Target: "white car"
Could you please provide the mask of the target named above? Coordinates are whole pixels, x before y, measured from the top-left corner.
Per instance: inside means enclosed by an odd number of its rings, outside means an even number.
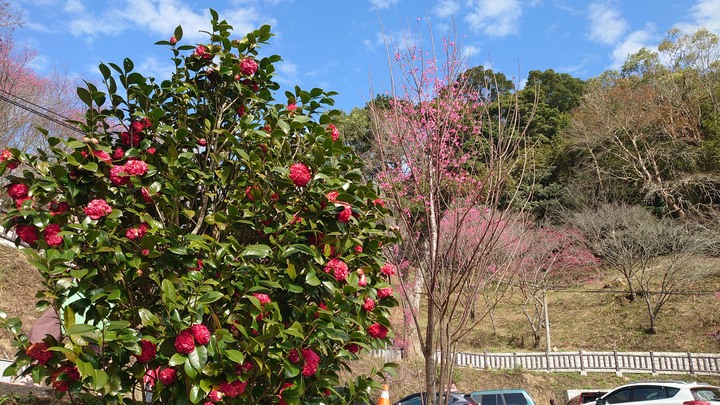
[[[612,405],[621,404],[646,405],[720,405],[720,388],[706,384],[693,382],[667,381],[648,381],[627,384],[614,389],[595,401],[584,405]]]

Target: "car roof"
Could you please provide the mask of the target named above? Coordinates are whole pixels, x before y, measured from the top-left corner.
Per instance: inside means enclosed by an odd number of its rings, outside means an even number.
[[[498,390],[488,390],[474,391],[469,394],[472,395],[494,394],[510,393],[523,393],[527,394],[527,391],[523,389],[500,389]]]

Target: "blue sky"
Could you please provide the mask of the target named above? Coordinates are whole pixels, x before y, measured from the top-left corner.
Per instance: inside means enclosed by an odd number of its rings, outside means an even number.
[[[671,28],[677,27],[689,32],[701,26],[720,35],[720,0],[330,0],[16,0],[10,3],[21,10],[25,24],[14,33],[16,41],[38,51],[32,66],[41,73],[63,68],[75,79],[98,80],[97,66],[99,62],[121,62],[125,56],[134,59],[137,71],[164,78],[172,67],[166,48],[152,45],[155,41],[169,38],[177,25],[184,25],[184,42],[201,43],[206,37],[197,31],[209,28],[208,6],[213,8],[242,34],[263,24],[270,24],[276,36],[262,53],[283,56],[277,79],[283,86],[318,87],[339,92],[336,107],[347,111],[368,101],[374,93],[389,91],[388,69],[380,21],[388,38],[401,38],[408,29],[417,29],[418,19],[429,19],[437,38],[447,33],[453,21],[469,67],[482,65],[523,81],[529,71],[551,69],[585,79],[620,66],[627,56],[643,47],[654,48]]]

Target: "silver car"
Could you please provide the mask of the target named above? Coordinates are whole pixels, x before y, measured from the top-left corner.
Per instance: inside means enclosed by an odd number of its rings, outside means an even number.
[[[720,405],[720,388],[706,384],[693,382],[669,381],[649,381],[628,384],[618,387],[596,400],[585,405],[610,405],[636,403],[632,405]]]

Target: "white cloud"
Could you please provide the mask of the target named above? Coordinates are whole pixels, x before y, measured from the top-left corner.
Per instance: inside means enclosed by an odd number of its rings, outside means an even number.
[[[441,18],[446,18],[454,16],[459,12],[460,6],[457,1],[453,0],[440,0],[433,9],[435,15]]]
[[[198,31],[210,31],[210,16],[208,10],[197,11],[186,4],[181,0],[125,0],[124,4],[116,5],[107,8],[96,15],[86,12],[77,12],[77,7],[71,7],[68,11],[72,15],[69,24],[72,35],[92,40],[100,35],[118,35],[126,31],[145,31],[157,34],[161,38],[169,38],[173,33],[176,26],[182,25],[185,39],[193,43],[207,38],[206,34]],[[242,5],[238,2],[232,9],[218,10],[219,14],[233,26],[235,32],[240,35],[258,27],[262,23],[275,23],[271,18],[264,21],[253,2]],[[70,0],[67,5],[78,4],[78,0]]]
[[[282,85],[300,85],[298,66],[291,62],[284,60],[274,64],[277,73],[275,77],[274,77],[277,82]]]
[[[628,35],[623,41],[618,44],[612,52],[612,69],[619,69],[626,60],[628,56],[638,51],[644,47],[650,49],[656,48],[655,44],[657,39],[653,32],[654,30],[652,26],[648,26],[643,30],[637,30]]]
[[[175,71],[175,67],[173,63],[168,63],[162,62],[155,57],[144,57],[138,61],[135,61],[135,71],[140,72],[146,77],[152,77],[156,79],[156,83],[166,79],[170,79],[172,75]]]
[[[695,20],[697,28],[703,27],[715,33],[720,33],[720,3],[716,0],[698,0],[696,4],[690,9],[690,14]]]
[[[610,3],[595,2],[589,5],[589,12],[590,24],[588,38],[594,41],[609,45],[616,43],[626,31],[628,26],[627,22],[623,19],[618,10],[612,7]]]
[[[68,0],[63,7],[63,11],[69,13],[84,13],[86,9],[85,8],[84,4],[79,0]]]
[[[399,0],[370,0],[373,9],[378,9],[389,8],[393,6],[399,2]]]
[[[470,10],[466,17],[466,21],[470,24],[472,31],[481,32],[487,35],[499,37],[510,35],[518,32],[519,28],[519,21],[523,10],[518,0],[506,0],[502,1],[492,0],[467,0],[467,5]]]
[[[478,47],[471,45],[463,45],[461,49],[463,59],[467,60],[478,54],[480,50]]]

